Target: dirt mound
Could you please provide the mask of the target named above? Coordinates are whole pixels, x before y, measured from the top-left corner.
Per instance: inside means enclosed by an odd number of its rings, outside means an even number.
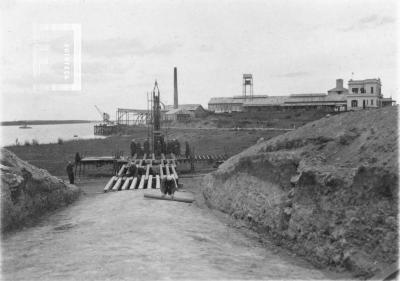
[[[24,225],[32,223],[40,216],[47,212],[66,205],[77,199],[80,193],[80,189],[73,185],[66,184],[61,180],[51,175],[45,170],[39,169],[20,159],[6,149],[1,149],[1,201],[2,209],[1,218],[2,232],[6,232]]]
[[[215,172],[206,177],[203,186],[203,192],[210,205],[247,221],[258,230],[268,234],[277,243],[287,247],[304,256],[315,264],[325,267],[330,266],[341,270],[346,269],[358,276],[369,277],[391,263],[397,262],[398,252],[397,216],[398,212],[398,159],[397,106],[381,109],[346,113],[321,119],[308,124],[298,129],[257,144],[228,160]]]

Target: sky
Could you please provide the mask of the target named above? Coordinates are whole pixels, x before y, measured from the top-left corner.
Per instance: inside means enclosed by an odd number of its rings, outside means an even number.
[[[94,105],[115,118],[116,107],[147,109],[147,92],[151,91],[157,79],[161,93],[161,101],[166,104],[173,104],[173,67],[178,67],[179,103],[198,103],[206,107],[211,97],[226,97],[242,94],[242,73],[253,73],[255,95],[286,95],[298,93],[326,93],[328,89],[334,88],[336,78],[343,78],[346,86],[349,79],[381,78],[383,95],[400,101],[398,44],[399,38],[399,8],[395,0],[240,0],[203,0],[101,1],[87,0],[49,1],[45,0],[31,1],[3,0],[1,4],[0,68],[1,120],[66,119],[101,119]],[[67,88],[47,86],[65,84]],[[51,26],[53,30],[42,29]]]

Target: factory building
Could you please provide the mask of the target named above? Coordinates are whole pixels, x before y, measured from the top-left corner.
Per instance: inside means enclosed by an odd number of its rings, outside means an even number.
[[[211,98],[208,105],[209,110],[216,113],[230,112],[249,111],[280,110],[300,108],[307,109],[325,109],[328,111],[337,111],[354,110],[392,105],[395,102],[390,98],[383,98],[381,91],[381,84],[380,79],[350,80],[348,83],[349,89],[343,88],[343,79],[336,79],[336,86],[325,93],[317,93],[295,94],[284,96],[278,96],[254,95],[250,97],[243,96]]]
[[[179,109],[187,112],[190,114],[190,118],[199,118],[203,117],[207,115],[207,111],[199,104],[180,104],[182,105],[177,105],[175,109],[174,106],[175,105],[166,105],[164,110],[167,113],[173,110]],[[179,112],[177,111],[172,111],[175,112]]]

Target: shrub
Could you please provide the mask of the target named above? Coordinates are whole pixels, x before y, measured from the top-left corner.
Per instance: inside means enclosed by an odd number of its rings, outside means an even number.
[[[39,144],[38,140],[34,139],[32,139],[32,145],[39,145]]]
[[[27,139],[24,143],[25,146],[30,146],[30,143]]]
[[[63,139],[59,138],[58,138],[57,142],[60,146],[61,145],[64,143]]]

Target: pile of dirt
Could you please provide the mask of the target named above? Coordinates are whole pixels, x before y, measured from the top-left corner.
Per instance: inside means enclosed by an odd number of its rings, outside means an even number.
[[[1,206],[2,210],[1,217],[1,229],[3,233],[10,231],[19,227],[31,224],[37,220],[41,215],[66,205],[77,199],[81,193],[79,188],[73,185],[66,184],[61,180],[51,175],[45,170],[37,168],[22,160],[6,149],[1,149]]]
[[[228,160],[215,172],[207,176],[203,183],[203,194],[210,205],[235,217],[246,221],[257,230],[267,234],[278,244],[284,246],[305,257],[316,265],[350,271],[356,276],[369,277],[398,260],[398,140],[397,123],[398,106],[379,109],[346,113],[321,119],[308,124],[298,129],[265,141],[260,142]]]

